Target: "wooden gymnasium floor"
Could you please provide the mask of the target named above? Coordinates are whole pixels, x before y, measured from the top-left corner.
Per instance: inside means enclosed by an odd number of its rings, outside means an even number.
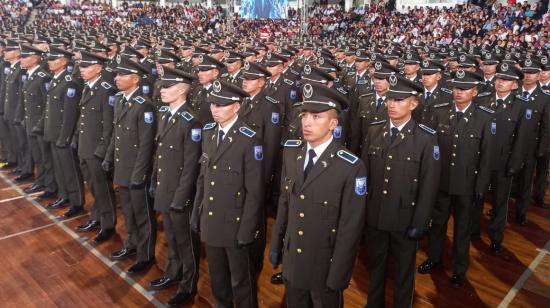
[[[117,235],[110,241],[97,247],[90,246],[88,237],[73,232],[74,228],[88,219],[87,214],[65,221],[59,217],[65,210],[48,211],[43,208],[47,202],[37,203],[20,191],[31,182],[17,186],[12,183],[13,176],[1,172],[0,180],[0,307],[144,307],[161,306],[176,292],[175,287],[160,291],[149,291],[147,287],[150,280],[160,277],[165,263],[166,246],[160,222],[157,245],[157,264],[145,276],[129,277],[123,272],[133,261],[111,262],[106,256],[119,248],[125,235],[122,215],[119,207],[118,216]],[[521,227],[512,222],[506,229],[504,253],[500,258],[489,254],[487,235],[482,235],[482,242],[473,242],[471,249],[471,267],[467,275],[468,283],[463,289],[455,290],[449,285],[450,267],[450,242],[446,242],[445,268],[431,275],[416,275],[415,307],[550,307],[550,210],[530,208],[528,226]],[[345,307],[361,307],[366,303],[367,274],[364,262],[368,247],[362,247],[350,288],[345,293]],[[261,307],[282,307],[284,287],[271,285],[269,280],[273,272],[266,258],[264,270],[259,280],[259,301]],[[193,301],[192,307],[214,307],[203,253],[200,269],[199,292]],[[417,255],[417,265],[425,259],[424,249],[427,244],[424,240]],[[391,304],[391,292],[388,287],[387,298]],[[513,201],[509,211],[514,212]],[[87,198],[89,206],[91,197],[88,193]]]

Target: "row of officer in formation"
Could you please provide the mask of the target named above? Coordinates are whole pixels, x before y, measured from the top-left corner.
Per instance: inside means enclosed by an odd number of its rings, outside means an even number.
[[[439,61],[410,57],[422,78],[401,75],[396,65],[360,49],[353,54],[354,66],[343,74],[338,62],[319,55],[314,63],[305,55],[270,52],[259,62],[233,51],[223,53],[223,62],[195,47],[189,56],[197,61],[185,68],[170,51],[158,49],[156,63],[147,68],[150,58],[140,60],[134,47],[124,46],[110,58],[100,44],[74,52],[63,46],[28,45],[9,38],[0,48],[3,54],[1,139],[6,169],[19,174],[15,181],[26,181],[37,169],[33,184],[24,190],[28,193],[43,191],[39,199],[58,197],[48,208],[70,207],[64,217],[73,217],[84,212],[84,178],[93,197],[90,220],[76,229],[80,232],[99,230],[92,243],[102,244],[116,232],[115,184],[119,194],[127,236],[124,246],[110,256],[114,260],[136,257],[128,274],[142,274],[155,263],[156,212],[161,212],[168,249],[165,276],[150,282],[152,290],[179,284],[176,294],[167,304],[174,307],[189,302],[197,292],[200,242],[204,242],[213,295],[219,307],[257,307],[256,280],[263,266],[268,210],[276,211],[268,259],[274,267],[283,264],[283,272],[271,278],[273,283],[284,283],[288,307],[334,307],[343,305],[342,292],[347,288],[353,272],[358,244],[363,237],[368,250],[368,307],[384,307],[387,257],[394,255],[394,306],[411,306],[414,292],[414,272],[428,273],[440,265],[449,216],[454,215],[452,286],[463,287],[468,264],[471,235],[478,236],[483,200],[490,188],[494,200],[489,227],[492,253],[501,254],[512,178],[517,180],[517,222],[525,225],[533,178],[547,159],[550,116],[548,94],[539,83],[542,70],[548,72],[547,62],[526,58],[521,63],[487,62],[483,67],[494,66],[493,89],[486,75],[477,74],[478,59],[460,56],[460,66],[445,79],[448,68]],[[428,259],[415,269],[417,241],[428,234]],[[152,83],[147,76],[154,69],[159,78]]]

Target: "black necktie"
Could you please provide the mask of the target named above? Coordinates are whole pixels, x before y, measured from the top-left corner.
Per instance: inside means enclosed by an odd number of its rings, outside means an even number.
[[[380,98],[377,99],[376,110],[377,112],[382,104],[383,104],[384,100],[384,99],[380,97]]]
[[[83,97],[88,95],[90,91],[90,89],[89,85],[86,84],[84,88],[82,96],[83,96]]]
[[[128,99],[127,101],[126,97],[123,97],[121,101],[122,107],[122,109],[125,109],[127,105]]]
[[[464,114],[463,112],[457,111],[457,121],[460,121],[462,118]]]
[[[225,134],[223,130],[220,129],[218,133],[218,138],[217,145],[219,146],[223,140],[224,136],[224,134]]]
[[[304,179],[306,179],[309,173],[313,167],[314,165],[313,159],[316,157],[316,154],[314,150],[312,149],[311,148],[308,152],[308,162],[304,170]]]
[[[391,142],[393,142],[399,133],[399,129],[396,127],[392,127],[391,130]]]
[[[530,95],[528,91],[523,91],[522,96],[525,98],[529,98],[529,94]]]
[[[497,108],[503,104],[504,102],[504,100],[502,99],[497,99],[496,104],[497,104]]]
[[[432,92],[427,91],[429,92],[426,92],[425,100],[426,98],[426,100],[430,97],[431,93]]]
[[[549,85],[544,85],[541,87],[543,90],[547,90],[546,91],[550,89]]]
[[[171,112],[167,112],[169,113],[166,113],[164,120],[164,126],[165,128],[168,124],[170,120],[170,119],[172,116]]]

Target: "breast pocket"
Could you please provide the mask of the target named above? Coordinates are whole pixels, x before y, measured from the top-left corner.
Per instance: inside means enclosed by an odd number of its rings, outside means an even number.
[[[313,196],[313,200],[317,209],[320,211],[323,220],[333,221],[337,219],[339,215],[340,204],[339,200],[340,194],[336,192],[326,192],[321,194],[319,193]]]

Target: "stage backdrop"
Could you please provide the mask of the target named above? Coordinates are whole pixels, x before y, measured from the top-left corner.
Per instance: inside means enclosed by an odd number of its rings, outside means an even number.
[[[240,13],[241,18],[260,19],[268,19],[266,18],[275,19],[282,19],[287,18],[287,0],[241,0]]]

